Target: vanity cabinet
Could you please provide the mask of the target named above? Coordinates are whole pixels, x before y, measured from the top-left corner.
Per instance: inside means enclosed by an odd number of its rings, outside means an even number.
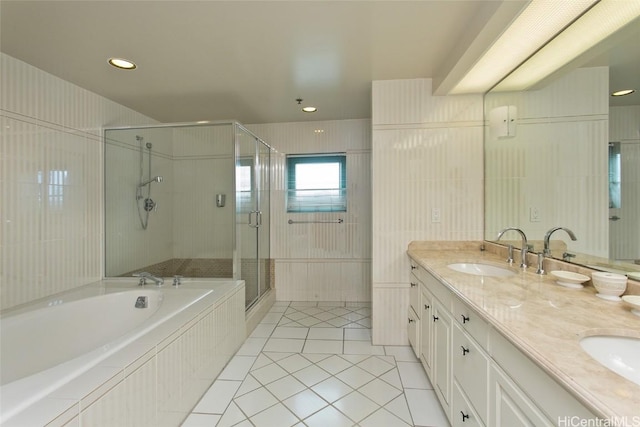
[[[418,346],[412,346],[423,366],[433,386],[437,396],[446,413],[448,414],[451,401],[452,385],[451,375],[452,343],[451,293],[438,281],[424,269],[412,264],[411,280],[412,284],[411,290],[417,289],[417,292],[412,292],[410,298],[411,302],[409,312],[415,311],[420,313],[420,317]],[[409,331],[413,330],[411,325]],[[414,282],[418,286],[413,286]]]
[[[413,284],[409,312],[415,321],[410,323],[409,330],[413,336],[412,347],[419,357],[446,415],[453,426],[490,426],[494,427],[547,426],[557,425],[558,420],[576,417],[583,419],[595,419],[594,415],[487,322],[480,314],[466,304],[446,286],[424,269],[412,262],[411,280]]]

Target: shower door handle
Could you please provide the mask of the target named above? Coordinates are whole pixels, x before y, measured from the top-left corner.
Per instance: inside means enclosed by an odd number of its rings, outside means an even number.
[[[252,211],[250,212],[249,213],[249,220],[248,225],[253,228],[258,228],[261,224],[261,212],[259,211]],[[254,224],[253,219],[253,214],[256,214],[256,221]]]

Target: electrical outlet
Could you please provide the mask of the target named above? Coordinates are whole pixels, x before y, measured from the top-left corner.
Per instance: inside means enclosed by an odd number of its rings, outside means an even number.
[[[530,222],[539,222],[541,221],[541,217],[539,208],[535,207],[531,207],[530,210]]]
[[[441,221],[441,212],[439,208],[432,208],[431,215],[431,222],[434,223],[440,223]]]

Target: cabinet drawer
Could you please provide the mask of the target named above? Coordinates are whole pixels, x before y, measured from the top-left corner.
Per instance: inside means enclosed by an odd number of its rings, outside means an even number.
[[[473,407],[466,398],[459,385],[455,380],[454,382],[451,421],[453,427],[480,427],[484,426],[481,419],[478,416]]]
[[[487,349],[488,334],[489,326],[475,311],[471,309],[464,303],[457,298],[453,298],[453,317],[463,329],[473,337],[483,349]]]
[[[481,349],[461,328],[459,324],[454,324],[453,331],[453,344],[452,348],[453,364],[453,376],[460,386],[465,392],[476,411],[483,421],[487,421],[488,405],[488,387],[489,357]]]
[[[428,272],[423,268],[418,266],[413,272],[414,274],[422,283],[442,304],[447,311],[451,311],[451,307],[452,293],[448,288],[436,279]]]

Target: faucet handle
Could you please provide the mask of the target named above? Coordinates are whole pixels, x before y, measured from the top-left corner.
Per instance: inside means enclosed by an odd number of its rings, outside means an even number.
[[[511,244],[509,244],[507,248],[507,257],[506,262],[510,264],[510,265],[513,264],[514,259],[513,258],[513,245]]]
[[[537,267],[536,274],[542,275],[546,274],[544,268],[544,259],[545,257],[543,253],[538,253],[537,256],[538,265]]]
[[[149,273],[145,272],[141,272],[139,273],[133,273],[132,276],[135,277],[139,277],[139,279],[138,286],[142,286],[146,285],[146,278],[149,277]]]
[[[181,285],[181,279],[184,277],[181,275],[174,275],[173,286],[177,286]]]
[[[526,260],[528,252],[528,245],[524,245],[521,249],[521,261],[520,268],[525,269],[527,268],[527,260]]]

